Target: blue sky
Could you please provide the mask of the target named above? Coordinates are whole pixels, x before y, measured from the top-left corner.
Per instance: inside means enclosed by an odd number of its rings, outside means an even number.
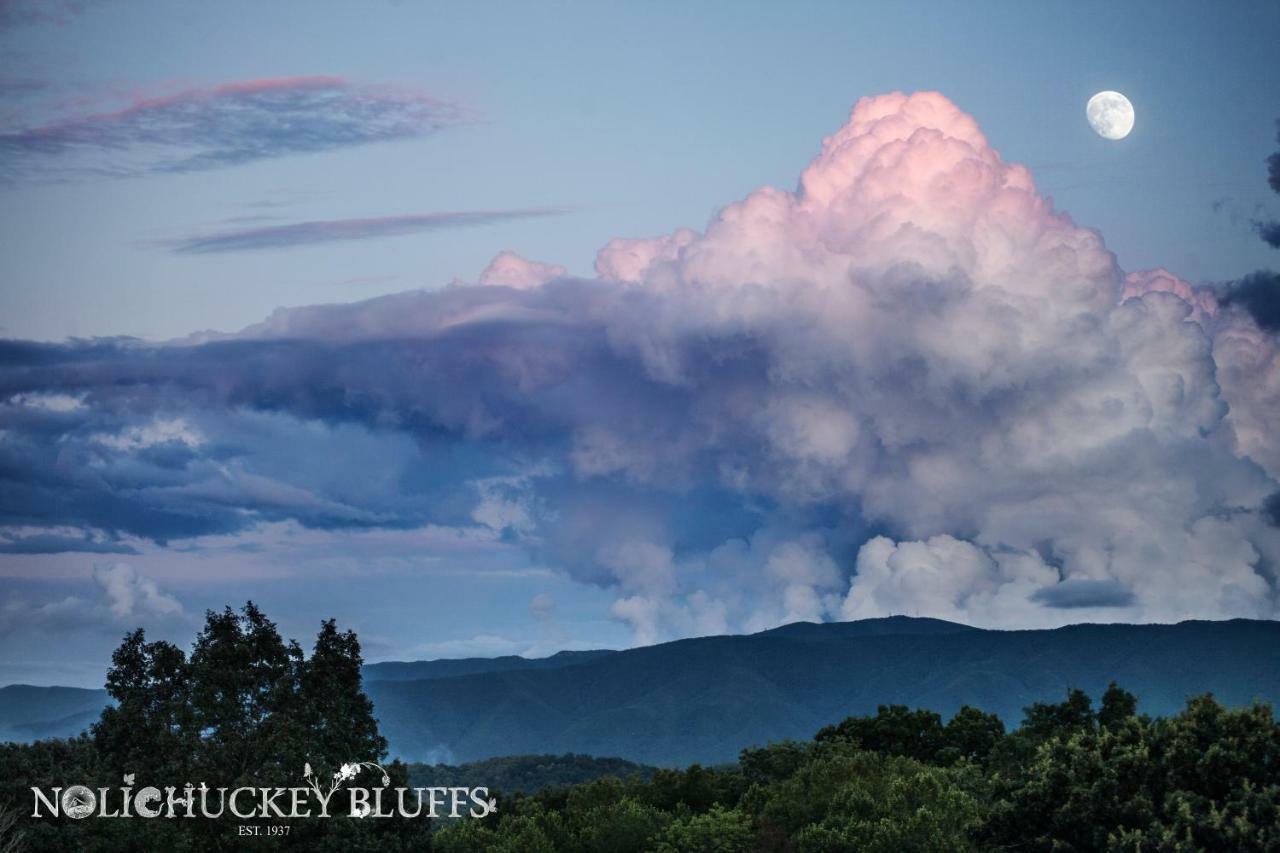
[[[984,590],[993,571],[1011,598],[937,608],[926,595],[914,607],[995,624],[1051,622],[1021,609],[1043,579],[1115,586],[1115,602],[1065,616],[1155,619],[1185,612],[1091,549],[1128,529],[1115,520],[1155,505],[1211,554],[1252,547],[1202,615],[1270,615],[1269,530],[1209,531],[1212,508],[1256,514],[1278,471],[1264,427],[1275,407],[1274,389],[1231,378],[1249,371],[1215,325],[1174,353],[1132,356],[1137,330],[1104,338],[1146,400],[1115,394],[1147,419],[1075,456],[1028,471],[976,514],[922,498],[897,481],[945,494],[984,441],[1028,435],[990,385],[977,393],[967,448],[950,447],[920,424],[948,408],[923,396],[870,401],[868,353],[845,354],[846,337],[823,338],[786,297],[762,320],[756,303],[714,307],[669,295],[652,270],[613,304],[579,282],[523,289],[495,304],[473,284],[501,250],[565,269],[509,285],[595,277],[597,252],[611,240],[715,229],[723,210],[766,184],[787,191],[861,97],[937,90],[982,129],[978,160],[1007,182],[1006,163],[1025,164],[1043,198],[1104,238],[1108,281],[1161,266],[1202,291],[1276,262],[1249,222],[1278,213],[1264,173],[1280,115],[1280,8],[1272,3],[642,3],[12,3],[0,11],[0,323],[15,347],[6,356],[6,466],[0,682],[93,683],[120,628],[132,619],[184,637],[202,610],[251,596],[298,637],[332,614],[360,631],[371,659],[550,651],[766,626],[786,615],[877,613],[848,594],[854,578],[886,577],[880,610],[914,606],[885,593],[907,562]],[[1083,510],[1054,515],[1098,486],[1071,478],[1111,455],[1145,460],[1136,477],[1192,483],[1209,470],[1235,491],[1142,492],[1100,521]],[[1097,383],[1103,368],[1055,337],[1082,315],[1119,320],[1086,303],[1044,310],[1062,322],[1012,336],[1057,367],[1000,380],[1037,400],[1074,368]],[[1089,130],[1083,104],[1099,89],[1124,91],[1138,112],[1133,135],[1112,143]],[[59,341],[131,335],[155,343],[209,330],[232,335],[271,316],[271,323],[194,350],[84,351]],[[979,357],[936,342],[936,328],[880,346],[940,371]],[[681,287],[727,275],[754,244],[725,236],[709,272],[679,267]],[[48,636],[81,631],[88,660],[50,670]],[[1046,400],[1042,447],[1071,445],[1063,413],[1088,404]],[[1036,500],[1063,539],[1006,520],[1011,503]],[[847,255],[883,268],[924,256],[861,244]],[[1097,284],[1083,262],[1071,276],[1054,267],[1042,280],[1082,293]],[[987,266],[959,260],[933,277],[986,284]],[[763,284],[827,275],[769,259]],[[1153,363],[1177,373],[1181,403],[1151,389]],[[938,306],[937,302],[891,310],[883,322],[903,330]],[[827,372],[804,373],[791,361],[800,339],[810,342]],[[1024,278],[1058,262],[1016,240]],[[723,438],[754,409],[778,415],[748,435]],[[1271,343],[1232,330],[1265,372]],[[557,314],[564,327],[486,326],[475,313],[507,324]],[[444,293],[378,302],[367,299],[421,289]],[[1044,560],[1040,569],[1014,568],[1013,553]],[[897,544],[892,552],[864,547],[878,534]],[[951,318],[959,331],[988,304]],[[1165,536],[1142,553],[1183,548]],[[963,135],[963,121],[948,117],[941,131]],[[1202,389],[1205,370],[1223,389]]]

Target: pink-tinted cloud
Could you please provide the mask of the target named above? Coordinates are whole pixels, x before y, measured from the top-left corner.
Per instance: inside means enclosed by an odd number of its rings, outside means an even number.
[[[1125,278],[1121,297],[1123,301],[1140,298],[1147,293],[1156,292],[1172,293],[1187,303],[1191,310],[1189,318],[1203,324],[1218,314],[1218,301],[1211,288],[1193,286],[1162,267],[1150,270],[1143,270],[1129,273]]]
[[[452,102],[417,91],[387,86],[358,85],[336,76],[309,76],[238,81],[205,88],[191,88],[159,97],[137,97],[124,107],[110,112],[88,112],[40,125],[19,128],[0,133],[0,178],[9,181],[94,175],[121,176],[157,172],[190,172],[230,166],[262,159],[424,136],[466,120],[466,110]]]
[[[421,525],[464,513],[578,579],[617,590],[613,614],[641,637],[765,627],[784,619],[915,612],[991,625],[1024,626],[1087,620],[1171,621],[1191,617],[1275,617],[1280,536],[1265,502],[1280,486],[1276,339],[1240,306],[1216,304],[1168,272],[1126,276],[1100,235],[1053,208],[1024,167],[1005,161],[970,117],[937,92],[863,98],[803,172],[796,192],[766,186],[719,210],[702,231],[612,242],[601,251],[593,281],[555,275],[511,256],[495,266],[524,287],[454,287],[389,295],[353,304],[284,309],[241,333],[159,347],[130,343],[0,344],[2,462],[28,482],[65,484],[65,488],[13,491],[14,524],[61,523],[154,539],[240,530],[260,521],[298,520],[313,527]],[[178,411],[208,440],[133,447],[135,421],[172,419]],[[271,477],[276,500],[267,504],[241,474]],[[227,434],[249,447],[224,463]],[[71,411],[31,401],[81,400]],[[272,429],[245,427],[254,418],[268,418]]]
[[[511,251],[503,251],[494,258],[478,278],[477,283],[483,285],[492,285],[525,288],[539,286],[567,274],[566,268],[560,265],[548,264],[528,260]]]
[[[672,234],[650,239],[615,238],[599,251],[595,260],[595,271],[602,279],[624,282],[638,282],[644,280],[654,264],[677,260],[681,249],[693,243],[697,236],[695,231],[683,227]]]
[[[1273,478],[1280,479],[1280,442],[1275,441],[1275,424],[1280,423],[1280,341],[1276,334],[1280,315],[1275,306],[1280,304],[1280,281],[1274,273],[1259,272],[1219,288],[1192,285],[1165,269],[1132,272],[1125,277],[1124,300],[1139,299],[1150,293],[1168,293],[1187,304],[1187,321],[1197,323],[1212,342],[1216,382],[1228,407],[1220,438],[1242,456],[1262,466]]]

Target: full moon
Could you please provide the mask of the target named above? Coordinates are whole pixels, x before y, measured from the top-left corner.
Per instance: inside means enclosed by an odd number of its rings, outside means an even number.
[[[1135,116],[1132,104],[1123,94],[1113,91],[1104,91],[1093,95],[1087,103],[1086,114],[1090,125],[1102,137],[1113,140],[1122,139],[1130,133],[1134,125]]]

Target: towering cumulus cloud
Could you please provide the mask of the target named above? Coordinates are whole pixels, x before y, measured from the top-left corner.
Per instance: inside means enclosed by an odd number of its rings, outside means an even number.
[[[613,615],[634,625],[639,639],[768,626],[791,620],[915,613],[998,626],[1275,615],[1280,535],[1264,508],[1280,477],[1280,376],[1275,337],[1243,311],[1160,270],[1125,275],[1099,235],[1052,208],[1024,167],[1004,162],[971,118],[938,93],[863,98],[789,191],[765,187],[722,209],[700,233],[685,229],[653,239],[616,239],[600,251],[593,280],[504,253],[476,285],[281,311],[238,334],[153,346],[134,343],[8,344],[3,356],[5,506],[12,526],[78,528],[92,542],[119,536],[170,539],[291,519],[316,528],[483,524],[582,581],[617,590]],[[173,440],[156,425],[183,423]]]

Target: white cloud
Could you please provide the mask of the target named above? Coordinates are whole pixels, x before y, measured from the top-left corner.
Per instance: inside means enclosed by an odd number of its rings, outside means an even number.
[[[495,285],[522,288],[536,287],[554,279],[565,276],[567,272],[566,267],[528,260],[511,251],[504,251],[496,255],[477,280],[479,285]]]
[[[148,628],[184,625],[190,620],[180,600],[164,590],[151,578],[140,574],[127,563],[95,565],[92,574],[92,586],[81,584],[78,593],[41,604],[13,597],[0,607],[0,636],[18,633],[43,636],[65,636],[84,631],[113,633],[138,627]]]
[[[93,436],[92,440],[106,447],[119,451],[133,451],[171,442],[179,443],[190,448],[198,447],[205,443],[205,439],[201,432],[181,417],[157,418],[146,424],[129,427],[116,434],[100,433]]]
[[[968,542],[943,534],[921,541],[895,542],[883,536],[871,539],[858,553],[857,568],[840,613],[847,620],[894,615],[926,616],[994,627],[1029,627],[1042,625],[1046,618],[1032,598],[1037,592],[1058,583],[1058,573],[1031,553],[990,553]]]
[[[595,270],[599,277],[606,280],[625,282],[639,282],[645,280],[653,271],[655,264],[669,263],[677,259],[681,250],[695,241],[698,235],[692,229],[682,228],[672,234],[649,239],[636,239],[618,238],[611,241],[598,252],[595,262]]]
[[[403,431],[432,459],[433,503],[415,502],[419,526],[435,512],[473,521],[484,538],[512,541],[579,579],[617,590],[612,612],[644,641],[708,630],[765,627],[790,619],[914,611],[985,624],[1051,624],[1093,616],[1127,620],[1276,615],[1277,534],[1258,509],[1280,486],[1280,363],[1275,336],[1163,269],[1125,274],[1099,234],[1053,208],[1024,167],[1004,161],[971,118],[936,92],[859,100],[846,124],[824,140],[793,193],[766,186],[719,210],[703,230],[609,243],[597,257],[595,280],[567,278],[560,268],[503,255],[480,278],[511,287],[459,287],[399,294],[348,305],[284,309],[235,337],[252,367],[227,364],[199,347],[174,348],[174,373],[152,380],[159,358],[138,371],[128,352],[89,375],[106,377],[84,399],[94,401],[152,382],[190,389],[199,405],[233,411],[268,409],[290,423],[359,423],[380,436]],[[365,491],[276,469],[269,476],[246,463],[229,478],[164,475],[182,484],[111,493],[126,501],[141,493],[168,507],[253,507],[273,519],[311,516],[333,526],[399,522],[401,471],[379,469],[385,489]],[[512,460],[499,473],[535,466],[544,474],[512,480],[474,469],[478,458]],[[153,427],[120,440],[130,448],[173,433]]]
[[[6,405],[27,407],[57,413],[74,412],[84,406],[83,399],[78,396],[59,393],[47,393],[35,392],[15,394],[6,401]]]
[[[155,581],[136,572],[130,565],[123,563],[108,564],[94,567],[94,579],[105,594],[108,608],[117,621],[179,616],[183,615],[183,606],[176,598],[160,589]]]

